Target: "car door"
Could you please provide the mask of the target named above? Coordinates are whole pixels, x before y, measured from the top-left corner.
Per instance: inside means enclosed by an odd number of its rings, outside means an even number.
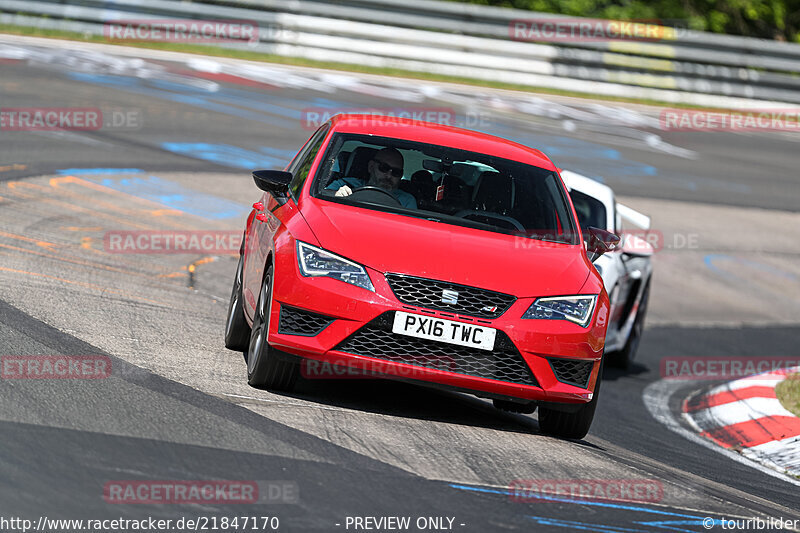
[[[325,138],[329,125],[325,124],[311,136],[286,169],[294,175],[288,191],[289,200],[284,203],[278,201],[269,193],[262,193],[259,205],[254,204],[254,215],[248,227],[245,246],[245,263],[243,273],[243,289],[244,311],[251,321],[263,278],[265,265],[270,252],[273,248],[274,237],[279,228],[291,217],[299,213],[297,202],[301,188],[307,178],[312,164]]]

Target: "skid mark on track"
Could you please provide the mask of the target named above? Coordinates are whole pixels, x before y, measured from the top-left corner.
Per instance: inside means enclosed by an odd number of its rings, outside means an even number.
[[[72,198],[84,200],[89,203],[102,206],[114,211],[136,217],[146,215],[158,217],[167,215],[182,216],[186,212],[176,209],[164,209],[162,205],[154,201],[136,196],[102,185],[73,176],[65,176],[51,179],[49,183],[52,188],[59,189],[61,194],[65,194]],[[94,190],[114,197],[114,203],[110,203],[72,191],[65,190],[62,186],[64,184],[72,184]],[[147,205],[148,209],[132,209],[120,207],[119,197],[123,197],[125,204],[133,201]],[[172,222],[180,227],[187,228],[194,227],[191,225]]]
[[[144,224],[98,211],[95,209],[78,206],[66,201],[49,198],[34,194],[26,194],[21,189],[32,189],[47,190],[39,185],[16,181],[7,183],[7,187],[14,195],[25,199],[32,200],[38,203],[44,203],[55,206],[57,210],[65,208],[75,212],[87,215],[108,220],[117,225],[128,226],[143,230],[156,229],[153,225]]]
[[[83,215],[87,218],[113,223],[112,227],[164,231],[198,227],[187,220],[183,222],[174,218],[187,216],[187,211],[167,207],[151,198],[138,196],[100,183],[70,175],[62,175],[51,179],[46,185],[24,181],[13,181],[6,184],[7,190],[12,193],[12,203],[17,201],[22,208],[28,200],[47,207],[42,210],[45,215],[53,211],[62,215],[70,211]],[[214,260],[210,257],[204,257],[176,272],[176,265],[165,264],[161,259],[136,261],[132,269],[129,257],[115,256],[103,248],[103,238],[96,235],[105,228],[101,225],[64,226],[49,238],[32,235],[27,231],[12,232],[0,231],[0,236],[13,242],[0,243],[0,249],[23,256],[34,256],[45,262],[49,260],[86,271],[86,267],[129,276],[143,277],[173,286],[174,281],[168,279],[188,276],[193,280],[196,267]],[[231,204],[236,210],[243,207],[223,199],[189,191],[183,198],[188,202],[205,201],[200,207],[208,207],[219,201],[222,205],[222,216],[231,212]],[[124,171],[136,174],[143,172],[139,169],[123,169],[98,168],[94,169],[63,169],[82,172],[86,176],[97,176],[107,183],[111,176],[118,177],[118,172]],[[30,272],[34,276],[49,276],[53,279],[88,287],[95,288],[93,284],[59,277],[60,269],[54,275]],[[177,191],[179,184],[156,178],[159,191],[163,191],[165,182],[171,191]],[[78,243],[68,232],[89,232],[93,234],[80,236]],[[10,268],[9,272],[23,273],[29,270]],[[49,224],[32,226],[41,227],[49,235]],[[141,300],[153,303],[163,303],[145,299]],[[152,197],[153,191],[148,188],[147,193]],[[154,224],[146,223],[149,218]]]
[[[64,183],[69,183],[95,190],[117,197],[123,194],[109,188],[100,186],[90,182],[71,176],[50,179],[50,187],[59,189],[59,194],[70,198],[84,201],[86,203],[92,204],[120,214],[128,215],[132,218],[137,218],[142,215],[159,216],[163,215],[165,210],[161,209],[152,210],[148,209],[134,209],[123,207],[122,206],[130,202],[126,199],[121,203],[117,200],[113,203],[111,203],[70,190],[60,187]],[[180,210],[167,210],[169,214],[179,216],[183,214]],[[154,215],[155,211],[159,215]]]
[[[145,171],[140,168],[63,168],[59,170],[56,170],[56,174],[64,174],[68,175],[77,174],[83,175],[94,174],[138,174]]]
[[[240,168],[250,170],[257,168],[283,168],[289,161],[294,154],[287,155],[285,150],[280,150],[269,147],[261,147],[259,152],[225,144],[163,142],[160,147],[168,151],[234,168]]]
[[[793,281],[798,281],[798,276],[758,261],[751,260],[723,254],[709,254],[704,257],[704,263],[709,269],[722,276],[728,278],[747,279],[747,278],[735,273],[723,269],[716,263],[721,262],[730,262],[737,263],[741,266],[745,266],[766,273]]]
[[[101,295],[106,292],[119,295],[126,298],[167,307],[172,307],[172,305],[166,302],[144,298],[135,295],[127,292],[109,288],[85,282],[76,281],[46,274],[35,272],[4,267],[0,267],[0,271],[21,274],[34,277],[38,277],[70,284],[101,291]]]
[[[119,174],[135,174],[145,172],[141,169],[135,168],[69,168],[67,169],[61,169],[56,171],[57,174],[64,175],[78,175]]]
[[[150,175],[146,177],[124,177],[104,178],[99,184],[107,188],[132,196],[145,199],[170,209],[212,220],[239,218],[247,214],[248,208],[241,204],[208,194],[190,190],[175,182],[155,176]]]
[[[239,118],[267,122],[274,126],[290,129],[296,128],[298,122],[281,117],[274,108],[267,113],[251,109],[242,108],[243,100],[235,100],[236,105],[231,105],[220,103],[210,96],[212,92],[202,91],[185,94],[195,88],[180,84],[178,87],[170,86],[170,88],[181,91],[180,93],[172,92],[163,88],[149,87],[142,80],[132,77],[71,72],[67,75],[75,81],[85,82],[112,87],[119,90],[201,108],[210,111],[222,113]]]
[[[138,276],[150,278],[151,275],[124,268],[119,268],[110,266],[95,262],[83,260],[76,258],[51,254],[0,243],[0,248],[8,249],[22,253],[30,254],[48,258],[59,261],[81,266],[87,266],[93,268],[105,270],[112,272],[121,273],[128,275]]]
[[[782,300],[800,308],[800,299],[796,296],[800,287],[800,277],[796,274],[760,261],[724,254],[707,254],[703,259],[705,266],[713,273],[729,283],[744,284],[746,288],[761,295],[767,292]]]
[[[0,236],[31,243],[35,244],[38,246],[51,249],[59,245],[50,242],[32,238],[5,232],[0,230]]]
[[[27,165],[21,164],[12,164],[10,165],[6,165],[0,166],[0,172],[15,171],[24,170],[28,168]]]

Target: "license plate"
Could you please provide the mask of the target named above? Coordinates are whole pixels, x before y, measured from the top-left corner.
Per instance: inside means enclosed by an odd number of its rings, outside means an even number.
[[[408,313],[396,310],[392,329],[393,333],[432,340],[490,351],[493,350],[496,336],[496,329],[477,325]]]

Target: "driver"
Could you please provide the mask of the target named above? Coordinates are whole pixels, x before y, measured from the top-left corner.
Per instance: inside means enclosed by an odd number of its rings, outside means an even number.
[[[338,179],[329,184],[325,189],[336,190],[335,196],[342,197],[351,195],[355,189],[367,186],[375,186],[384,189],[397,199],[404,208],[417,209],[416,199],[410,194],[398,188],[401,179],[403,175],[404,160],[400,151],[391,147],[386,147],[377,152],[367,165],[368,179],[366,183],[359,178],[349,177]]]

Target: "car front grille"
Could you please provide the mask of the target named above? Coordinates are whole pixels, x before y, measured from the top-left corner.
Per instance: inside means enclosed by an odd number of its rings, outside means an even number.
[[[516,300],[514,296],[489,290],[441,281],[398,274],[388,273],[386,279],[398,300],[406,304],[425,308],[441,310],[459,314],[484,318],[496,318],[502,315]],[[443,291],[454,291],[458,292],[457,303],[452,304],[443,302],[444,295]]]
[[[281,305],[278,333],[291,335],[314,336],[318,334],[334,321],[333,318],[285,305]]]
[[[394,312],[389,311],[376,318],[351,335],[334,349],[353,354],[478,377],[538,387],[538,383],[520,353],[506,334],[499,330],[497,332],[494,350],[490,351],[396,334],[391,331]]]
[[[549,362],[558,381],[583,388],[586,388],[594,363],[593,361],[549,358]]]

